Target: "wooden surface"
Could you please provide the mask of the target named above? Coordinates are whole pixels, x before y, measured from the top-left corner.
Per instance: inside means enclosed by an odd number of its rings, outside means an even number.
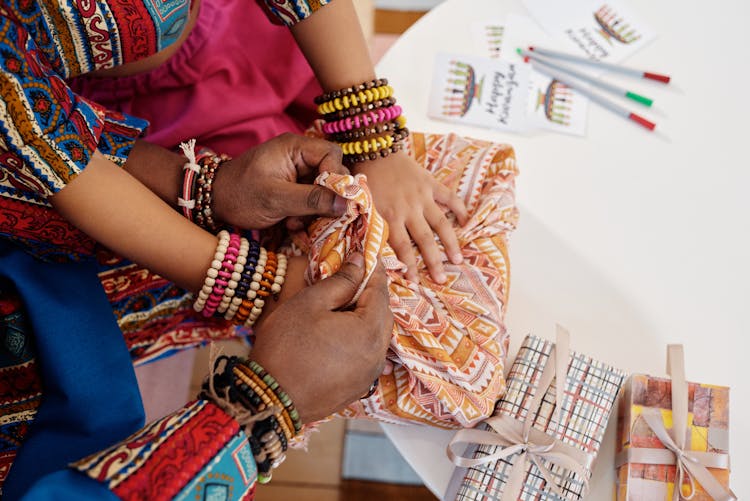
[[[401,34],[426,13],[423,11],[401,11],[376,9],[375,13],[375,32],[385,34]]]

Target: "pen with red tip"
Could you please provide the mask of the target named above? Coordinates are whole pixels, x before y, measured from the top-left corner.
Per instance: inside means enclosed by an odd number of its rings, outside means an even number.
[[[624,74],[638,78],[648,79],[664,83],[669,83],[671,78],[666,75],[634,69],[591,59],[566,53],[555,51],[534,46],[530,46],[528,49],[540,55],[597,67],[604,70]]]
[[[656,124],[637,114],[632,112],[621,106],[580,85],[575,79],[557,72],[552,68],[538,61],[533,61],[533,68],[551,78],[552,78],[573,89],[577,92],[606,109],[629,120],[633,121],[651,131],[655,130]],[[517,52],[521,53],[520,48]]]

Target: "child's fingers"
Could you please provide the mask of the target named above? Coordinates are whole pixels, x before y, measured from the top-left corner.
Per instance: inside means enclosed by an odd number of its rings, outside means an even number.
[[[434,233],[423,214],[416,214],[406,222],[409,233],[419,249],[426,266],[435,282],[440,283],[444,283],[446,279],[444,271],[442,256],[434,237]]]
[[[460,225],[464,225],[468,220],[469,216],[465,205],[455,192],[439,182],[433,179],[434,187],[433,185],[434,200],[448,207],[455,215]]]
[[[406,278],[412,281],[418,281],[418,276],[416,262],[412,248],[411,241],[405,227],[404,222],[393,222],[389,221],[389,242],[397,256],[407,267]]]
[[[460,264],[463,260],[455,230],[450,222],[437,205],[434,204],[425,211],[426,220],[437,234],[442,242],[444,247],[446,256],[454,264]]]

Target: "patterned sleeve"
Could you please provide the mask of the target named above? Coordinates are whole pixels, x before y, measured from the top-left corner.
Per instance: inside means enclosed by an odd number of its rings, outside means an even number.
[[[292,26],[310,16],[317,10],[331,2],[333,0],[257,0],[258,4],[263,8],[271,21],[275,24],[284,24],[288,26]]]
[[[2,191],[26,191],[26,197],[42,201],[62,189],[88,164],[93,153],[98,147],[113,160],[122,163],[122,156],[147,126],[147,122],[120,114],[108,112],[100,106],[74,94],[62,78],[51,67],[29,33],[21,26],[5,16],[0,17],[0,152],[24,160],[18,169],[9,169],[3,164]]]
[[[72,467],[92,479],[99,482],[121,500],[174,500],[211,499],[253,501],[257,480],[257,467],[247,438],[237,422],[214,404],[205,400],[198,400],[148,425],[116,445],[74,463]]]

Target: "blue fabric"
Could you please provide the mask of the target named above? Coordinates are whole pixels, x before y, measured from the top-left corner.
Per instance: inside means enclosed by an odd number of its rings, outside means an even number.
[[[19,499],[26,492],[35,499],[79,499],[75,490],[64,496],[58,491],[50,498],[49,481],[57,479],[72,489],[82,488],[81,496],[93,489],[90,480],[75,472],[62,472],[49,476],[35,490],[28,492],[32,485],[46,475],[66,468],[67,464],[115,444],[142,427],[146,420],[131,360],[124,340],[96,274],[96,265],[93,261],[74,263],[51,263],[38,261],[9,242],[0,241],[0,275],[14,283],[28,313],[38,361],[42,376],[43,396],[36,418],[11,470],[3,490],[4,499]],[[100,483],[100,499],[112,494]]]
[[[78,501],[116,501],[120,499],[102,484],[72,469],[65,469],[50,474],[37,481],[23,497],[23,501],[73,500]],[[9,496],[3,499],[11,499]]]

